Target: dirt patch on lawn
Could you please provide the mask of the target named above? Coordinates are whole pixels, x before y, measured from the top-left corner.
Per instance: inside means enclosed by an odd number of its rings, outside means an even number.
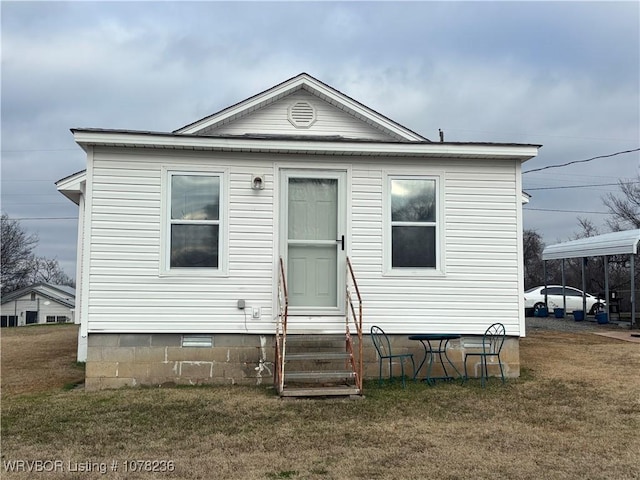
[[[1,339],[1,384],[3,396],[7,395],[42,392],[84,381],[84,368],[76,363],[78,325],[43,325],[11,328],[4,328],[0,331]]]

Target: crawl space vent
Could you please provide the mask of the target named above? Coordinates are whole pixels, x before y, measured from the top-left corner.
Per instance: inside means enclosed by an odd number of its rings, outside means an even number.
[[[316,120],[316,112],[313,106],[307,102],[298,102],[290,106],[288,116],[289,121],[297,128],[309,128]]]

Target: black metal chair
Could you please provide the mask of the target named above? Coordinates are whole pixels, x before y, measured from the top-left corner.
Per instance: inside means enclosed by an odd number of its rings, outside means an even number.
[[[503,365],[500,355],[506,336],[504,324],[499,323],[493,323],[485,332],[482,341],[482,352],[475,352],[465,353],[464,360],[464,372],[465,370],[464,381],[468,380],[467,367],[467,358],[471,356],[476,356],[480,357],[481,375],[481,382],[483,389],[485,386],[485,378],[488,382],[489,377],[488,372],[487,357],[493,357],[497,358],[503,385],[505,381]]]
[[[401,366],[403,388],[406,387],[404,364],[404,362],[407,358],[411,361],[413,368],[413,372],[412,377],[415,377],[415,364],[412,352],[408,353],[396,354],[392,353],[390,341],[384,331],[379,326],[372,326],[370,331],[371,333],[371,338],[378,355],[379,363],[379,385],[382,385],[382,369],[383,361],[388,359],[389,365],[389,379],[392,380],[392,364],[394,359],[398,359]]]

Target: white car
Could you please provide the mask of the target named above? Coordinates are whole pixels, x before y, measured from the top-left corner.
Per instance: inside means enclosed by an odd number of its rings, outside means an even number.
[[[553,313],[555,308],[563,308],[563,287],[556,285],[550,285],[545,288],[544,286],[539,286],[528,290],[524,293],[525,309],[534,314],[541,308],[545,307],[545,292],[547,296],[547,302],[549,313]],[[565,286],[566,306],[566,314],[576,310],[582,310],[583,306],[583,293],[582,291],[572,287]],[[603,300],[587,293],[586,296],[586,309],[589,314],[594,314],[605,309],[606,304]]]

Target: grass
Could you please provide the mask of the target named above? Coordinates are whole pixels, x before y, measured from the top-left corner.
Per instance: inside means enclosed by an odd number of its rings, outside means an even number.
[[[429,386],[409,382],[406,390],[399,383],[378,387],[376,382],[367,382],[365,400],[280,400],[270,388],[233,386],[162,389],[143,388],[96,392],[65,388],[81,371],[72,357],[60,350],[59,326],[44,337],[22,328],[2,337],[2,460],[60,459],[65,462],[131,460],[173,460],[176,470],[161,474],[162,478],[241,479],[419,479],[423,478],[620,479],[640,478],[638,455],[640,448],[640,351],[637,345],[594,335],[537,331],[521,341],[523,375],[504,386],[493,378],[485,390],[475,381]],[[58,367],[51,369],[45,360],[30,363],[34,370],[25,369],[24,355],[49,349],[62,357],[48,361]],[[150,478],[150,474],[125,472],[109,472],[106,478]],[[36,478],[61,478],[60,474],[41,473]],[[9,478],[33,478],[33,474],[21,473]],[[76,328],[66,328],[67,336],[75,338]],[[16,382],[15,368],[19,369],[23,382]]]

